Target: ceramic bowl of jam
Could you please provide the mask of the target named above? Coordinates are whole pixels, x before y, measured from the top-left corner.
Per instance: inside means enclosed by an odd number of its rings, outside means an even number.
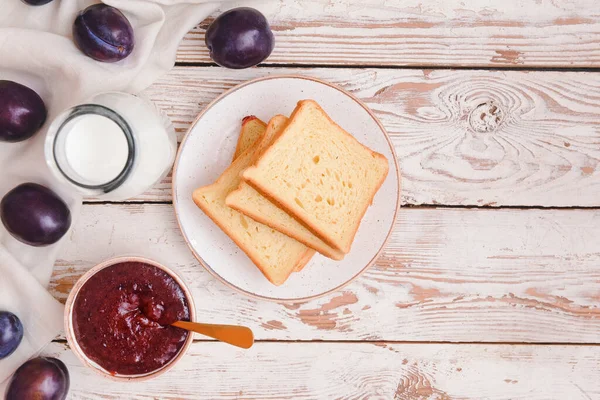
[[[159,376],[174,366],[183,356],[193,341],[193,333],[170,325],[177,320],[195,321],[195,309],[191,293],[179,276],[166,267],[154,261],[139,257],[120,257],[108,260],[94,267],[81,277],[72,290],[65,305],[65,329],[68,342],[72,350],[83,363],[100,374],[118,381],[145,380]]]

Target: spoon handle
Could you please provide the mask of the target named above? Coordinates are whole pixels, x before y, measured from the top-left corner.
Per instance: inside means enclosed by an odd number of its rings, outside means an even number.
[[[232,345],[246,349],[250,348],[254,342],[253,332],[248,328],[243,326],[225,325],[210,324],[182,321],[178,321],[172,324],[174,326],[201,334],[218,340]]]

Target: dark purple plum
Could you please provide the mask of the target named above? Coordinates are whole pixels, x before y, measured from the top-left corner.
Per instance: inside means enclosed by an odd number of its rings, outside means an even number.
[[[82,52],[95,60],[105,62],[117,62],[127,57],[132,51],[134,47],[134,33],[131,24],[121,11],[113,7],[103,4],[94,4],[79,13],[73,25],[73,35],[75,43]]]
[[[16,315],[7,311],[0,311],[0,360],[9,356],[17,349],[22,340],[24,331],[22,323]]]
[[[221,66],[234,69],[241,69],[251,67],[265,60],[271,53],[274,47],[274,36],[264,15],[254,8],[241,7],[227,11],[216,18],[206,31],[205,41],[212,59]]]
[[[24,183],[14,188],[6,194],[0,203],[0,218],[5,227],[11,235],[21,242],[34,246],[45,246],[55,243],[63,237],[71,225],[71,214],[69,208],[62,199],[51,190],[41,185],[34,183]]]
[[[38,357],[28,361],[19,367],[10,380],[6,394],[6,400],[64,400],[67,396],[70,384],[70,380],[68,370],[65,364],[59,359],[48,357]]]
[[[53,0],[21,0],[27,4],[35,6],[38,6],[46,4],[52,1]]]
[[[0,141],[9,142],[17,142],[25,140],[31,137],[39,130],[46,120],[47,114],[46,106],[40,96],[33,90],[19,83],[7,80],[0,80]]]

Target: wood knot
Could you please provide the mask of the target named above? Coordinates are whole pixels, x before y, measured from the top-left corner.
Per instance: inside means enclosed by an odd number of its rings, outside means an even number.
[[[491,132],[495,131],[501,124],[504,118],[504,111],[493,101],[488,101],[477,106],[469,115],[469,124],[474,131],[482,133]]]

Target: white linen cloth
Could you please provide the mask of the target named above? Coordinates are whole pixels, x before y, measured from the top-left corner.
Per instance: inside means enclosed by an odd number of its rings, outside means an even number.
[[[196,0],[103,0],[108,4],[120,9],[127,17],[134,28],[135,48],[127,59],[114,64],[98,62],[86,56],[74,45],[71,34],[73,22],[78,12],[96,1],[86,0],[56,0],[44,6],[30,6],[18,0],[0,0],[0,79],[14,80],[33,89],[43,98],[48,110],[48,118],[45,125],[32,139],[16,144],[0,142],[0,199],[9,190],[21,183],[30,181],[49,186],[62,197],[70,207],[74,224],[80,209],[81,199],[54,179],[46,166],[43,154],[43,144],[48,125],[62,110],[81,103],[96,93],[113,90],[135,93],[145,88],[173,66],[178,45],[185,34],[218,7],[224,1]],[[0,362],[0,398],[4,398],[8,378],[18,366],[36,354],[63,329],[63,306],[46,291],[61,241],[53,246],[38,248],[25,245],[12,238],[0,223],[0,310],[8,310],[18,315],[25,327],[25,336],[17,351]]]

